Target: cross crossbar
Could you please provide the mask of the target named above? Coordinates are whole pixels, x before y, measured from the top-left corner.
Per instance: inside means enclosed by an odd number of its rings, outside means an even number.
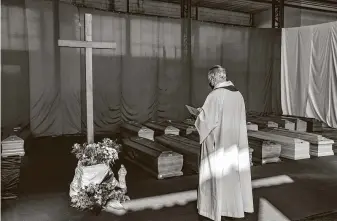
[[[116,47],[116,43],[114,42],[96,42],[84,41],[66,40],[58,40],[58,44],[60,47],[64,47],[81,48],[86,48],[105,49],[115,49]]]

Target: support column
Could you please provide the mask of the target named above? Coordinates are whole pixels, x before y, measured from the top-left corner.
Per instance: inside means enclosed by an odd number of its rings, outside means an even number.
[[[115,11],[115,0],[109,0],[109,11]]]
[[[192,61],[191,60],[192,56],[191,45],[191,19],[192,21],[191,15],[192,13],[191,0],[181,0],[181,7],[182,29],[181,34],[182,44],[182,56],[184,68],[183,69],[184,73],[186,73],[189,81],[187,82],[190,82],[189,89],[189,102],[192,102],[192,91],[193,91],[192,87],[193,83],[191,70]]]
[[[283,28],[284,26],[284,0],[272,0],[272,28]]]

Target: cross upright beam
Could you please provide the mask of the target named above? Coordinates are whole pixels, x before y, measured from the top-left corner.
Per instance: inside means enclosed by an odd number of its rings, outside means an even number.
[[[85,41],[62,40],[58,40],[58,46],[62,47],[81,48],[85,48],[86,54],[86,72],[86,95],[87,129],[87,140],[88,144],[93,143],[94,141],[94,120],[93,115],[94,117],[93,110],[93,77],[92,72],[93,74],[92,57],[92,48],[101,49],[116,49],[116,43],[112,42],[92,42],[92,14],[85,14]]]
[[[92,66],[92,48],[88,47],[87,49],[86,47],[86,99],[87,121],[87,140],[89,144],[94,142],[94,128],[93,107],[93,87]],[[85,41],[90,42],[92,42],[92,15],[90,14],[85,14]]]

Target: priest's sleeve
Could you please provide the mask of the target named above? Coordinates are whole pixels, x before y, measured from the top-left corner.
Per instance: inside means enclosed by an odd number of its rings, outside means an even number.
[[[195,123],[195,126],[198,131],[200,138],[200,144],[204,142],[204,141],[211,132],[218,126],[219,122],[219,113],[221,112],[221,108],[220,99],[217,98],[217,91],[212,91],[208,96],[203,106],[201,111],[198,116]]]

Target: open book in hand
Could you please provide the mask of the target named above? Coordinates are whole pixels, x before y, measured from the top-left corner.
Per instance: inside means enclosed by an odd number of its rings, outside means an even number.
[[[185,105],[188,110],[192,115],[197,116],[199,115],[200,111],[196,108],[186,105]]]

